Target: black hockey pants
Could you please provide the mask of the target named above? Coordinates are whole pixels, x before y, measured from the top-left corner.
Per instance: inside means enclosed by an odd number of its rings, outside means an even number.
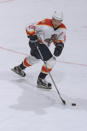
[[[38,46],[43,57],[43,60],[46,61],[48,61],[51,57],[52,59],[52,54],[48,48],[45,44],[40,44],[38,41]],[[30,42],[29,41],[29,45],[31,49],[30,54],[31,52],[31,55],[38,59],[41,59],[40,55],[37,49],[35,44]]]

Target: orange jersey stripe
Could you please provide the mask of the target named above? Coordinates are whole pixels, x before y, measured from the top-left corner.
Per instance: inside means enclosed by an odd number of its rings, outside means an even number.
[[[66,29],[66,26],[62,23],[59,27],[59,28],[63,28]]]
[[[58,40],[58,41],[54,41],[54,45],[55,45],[59,42],[59,43],[63,43],[63,41],[62,40]]]
[[[30,31],[29,31],[26,29],[26,30],[27,35],[31,36],[29,35],[35,35],[36,32],[34,30]]]
[[[46,25],[52,27],[53,27],[52,23],[52,19],[45,19],[37,23],[37,25]],[[66,29],[66,26],[62,23],[59,27],[59,28],[63,28]]]
[[[45,19],[37,23],[37,25],[46,25],[52,27],[52,19]]]

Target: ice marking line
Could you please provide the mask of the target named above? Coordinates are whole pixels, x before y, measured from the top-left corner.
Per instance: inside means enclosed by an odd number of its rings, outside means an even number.
[[[1,46],[0,45],[0,49],[5,50],[3,51],[7,51],[13,53],[22,55],[27,56],[28,56],[28,54],[21,52],[13,50],[14,49],[5,48]],[[74,63],[74,62],[63,61],[57,60],[57,62],[67,64],[80,66],[87,67],[87,64]]]
[[[14,1],[16,0],[0,0],[0,4],[2,4]]]
[[[25,56],[29,54],[27,54],[22,52],[16,51],[12,49],[5,48],[0,46],[0,49],[13,53],[18,54],[24,55]]]
[[[74,65],[82,66],[87,67],[87,64],[83,64],[77,63],[72,62],[62,61],[57,60],[57,62],[62,63]]]

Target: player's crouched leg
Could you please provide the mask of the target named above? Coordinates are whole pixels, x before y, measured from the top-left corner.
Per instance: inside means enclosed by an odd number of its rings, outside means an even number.
[[[24,59],[23,64],[25,67],[28,67],[33,65],[39,62],[39,61],[40,60],[35,57],[31,55],[28,56]]]
[[[51,57],[46,63],[46,65],[43,65],[40,73],[37,81],[37,87],[41,88],[50,89],[52,88],[52,84],[51,83],[46,81],[46,79],[45,79],[48,74],[52,69],[56,62],[56,59],[53,57]]]
[[[16,66],[12,69],[12,71],[21,76],[24,77],[26,76],[26,74],[23,70],[26,68],[31,66],[39,61],[39,60],[34,57],[35,56],[30,55],[29,56],[28,55],[20,65]]]

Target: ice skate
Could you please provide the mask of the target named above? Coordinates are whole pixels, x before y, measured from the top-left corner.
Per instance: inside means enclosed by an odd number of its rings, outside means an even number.
[[[37,86],[38,88],[51,89],[52,88],[52,84],[48,82],[44,79],[38,78],[37,82]]]
[[[17,74],[23,77],[27,76],[26,75],[26,73],[19,67],[21,66],[17,66],[11,69],[11,70]]]

